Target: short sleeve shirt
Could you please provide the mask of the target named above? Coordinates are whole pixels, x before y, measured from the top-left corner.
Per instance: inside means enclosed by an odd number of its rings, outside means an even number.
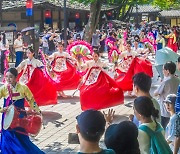
[[[23,51],[23,47],[22,46],[23,46],[23,42],[21,38],[21,40],[16,39],[14,42],[14,45],[19,46],[20,46],[22,47],[15,48],[16,53],[18,51]]]
[[[164,102],[163,102],[166,98],[168,94],[176,94],[178,89],[179,83],[180,85],[180,81],[177,77],[173,76],[171,77],[166,78],[168,79],[164,79],[164,80],[158,88],[157,87],[156,93],[160,94],[159,95],[159,103],[161,110],[161,116],[166,117],[170,117],[170,115],[165,106]]]
[[[114,150],[110,149],[103,149],[102,151],[97,153],[92,153],[95,154],[115,154]],[[84,154],[86,153],[78,152],[78,154]]]

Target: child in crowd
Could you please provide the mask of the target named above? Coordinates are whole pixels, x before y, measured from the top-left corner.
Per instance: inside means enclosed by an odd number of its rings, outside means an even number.
[[[77,117],[77,123],[78,123],[76,127],[80,143],[80,151],[78,154],[92,153],[95,154],[115,154],[115,152],[113,150],[109,149],[101,149],[99,146],[99,142],[105,130],[106,121],[105,120],[104,116],[100,111],[92,110],[87,110],[83,112]]]
[[[178,85],[179,87],[180,82],[179,78],[178,78],[175,76],[176,66],[174,62],[167,62],[163,67],[164,80],[163,81],[160,85],[155,91],[154,94],[155,96],[159,96],[159,102],[161,110],[161,123],[164,129],[165,129],[169,121],[170,117],[170,115],[165,106],[165,103],[163,102],[166,98],[168,94],[173,94],[177,93]]]
[[[167,124],[165,136],[166,136],[166,139],[172,150],[174,149],[174,145],[173,142],[175,139],[175,122],[177,118],[177,116],[175,112],[175,107],[176,95],[174,94],[169,94],[165,100],[164,100],[166,107],[167,111],[169,112],[171,116],[170,115],[170,120],[168,124]]]
[[[144,73],[140,73],[136,74],[133,78],[133,88],[134,94],[138,97],[142,96],[146,96],[150,98],[151,98],[152,101],[155,108],[156,109],[160,112],[160,107],[158,103],[150,94],[150,90],[152,81],[150,76],[149,76]],[[132,120],[136,125],[138,127],[140,123],[139,122],[136,117],[137,116],[131,115],[130,116],[130,120]],[[160,118],[158,118],[157,121],[160,122]]]

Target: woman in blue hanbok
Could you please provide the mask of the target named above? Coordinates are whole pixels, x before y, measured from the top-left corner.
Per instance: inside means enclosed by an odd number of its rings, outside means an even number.
[[[24,106],[25,99],[29,102],[30,108],[40,113],[40,111],[29,88],[25,85],[21,85],[20,83],[16,82],[16,78],[18,74],[17,70],[15,68],[11,68],[7,71],[6,76],[6,80],[8,84],[3,85],[0,89],[0,98],[4,97],[4,104],[3,108],[0,109],[0,112],[3,113],[2,118],[2,125],[1,136],[0,147],[2,154],[41,154],[45,153],[43,152],[35,145],[30,141],[28,134],[25,129],[20,127],[14,128],[13,129],[9,128],[6,130],[3,128],[4,124],[5,113],[9,111],[8,106],[13,103],[14,106],[19,109],[25,109]],[[24,117],[26,113],[20,111],[20,113],[19,118]]]

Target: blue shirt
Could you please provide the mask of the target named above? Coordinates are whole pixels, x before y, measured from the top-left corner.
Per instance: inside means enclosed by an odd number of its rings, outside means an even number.
[[[165,135],[167,140],[172,141],[174,141],[175,135],[175,122],[177,118],[177,116],[175,113],[174,115],[170,117],[170,120],[166,128],[166,132],[165,130],[166,135]]]
[[[180,85],[179,85],[177,93],[177,96],[175,104],[175,109],[176,113],[180,112]]]

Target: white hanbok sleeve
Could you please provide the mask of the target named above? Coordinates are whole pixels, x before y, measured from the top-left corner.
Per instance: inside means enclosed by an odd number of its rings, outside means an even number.
[[[41,67],[44,66],[42,62],[40,60],[36,59],[36,65],[37,67]]]
[[[17,70],[19,74],[27,64],[27,60],[23,60],[17,67],[16,70],[17,68]]]

